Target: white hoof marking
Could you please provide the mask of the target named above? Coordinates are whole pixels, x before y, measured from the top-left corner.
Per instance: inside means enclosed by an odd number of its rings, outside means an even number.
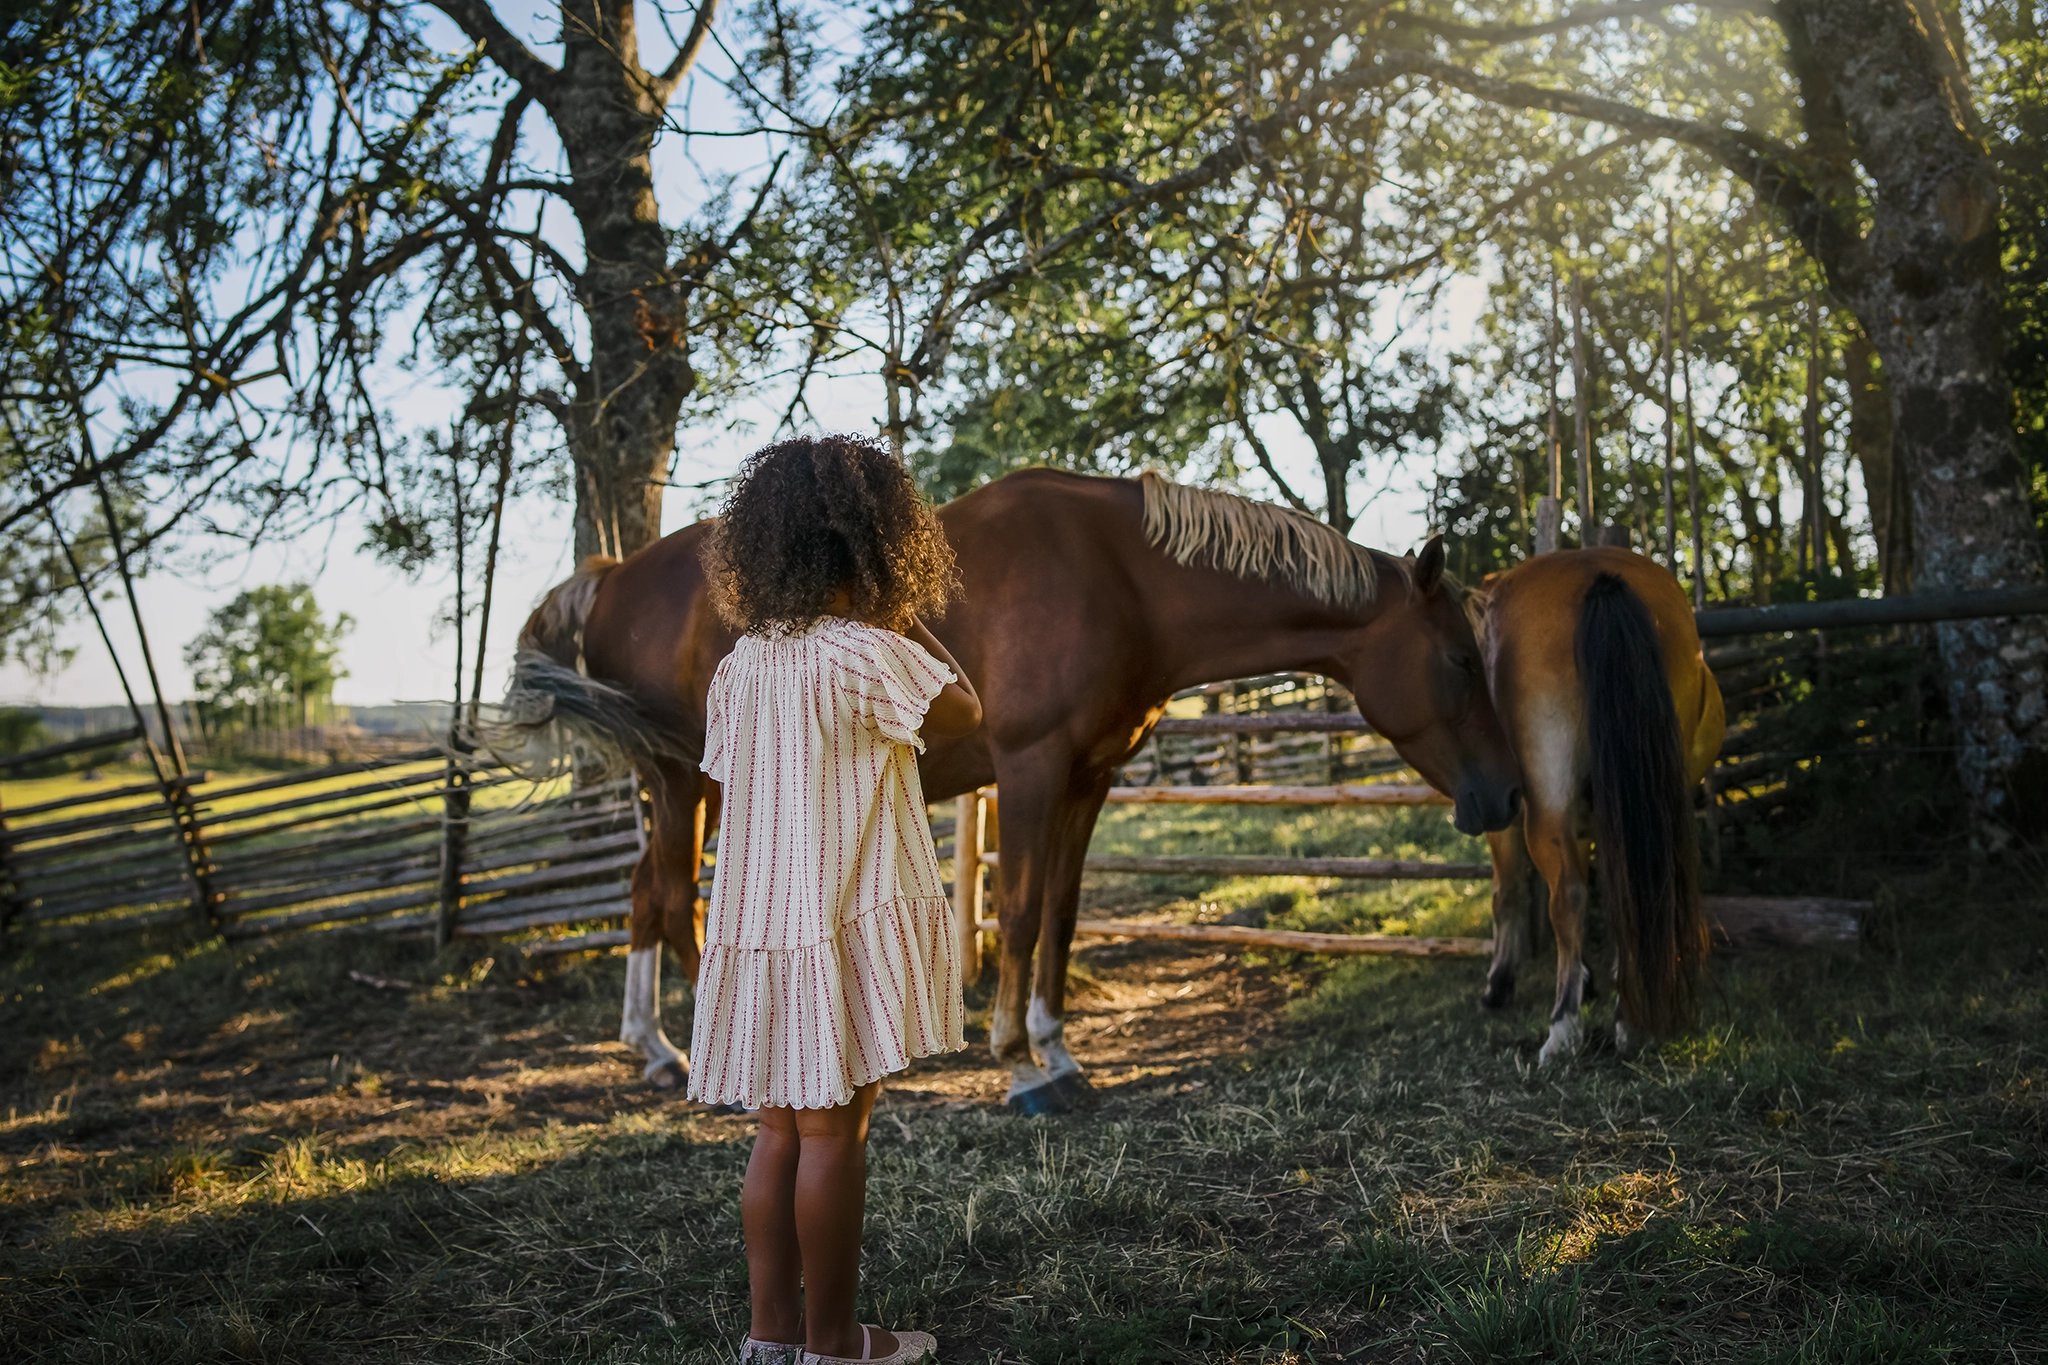
[[[1005,1098],[1006,1102],[1025,1092],[1047,1085],[1050,1079],[1044,1070],[1033,1062],[1011,1063],[1013,1079]]]
[[[1614,1026],[1614,1040],[1618,1055],[1625,1057],[1632,1055],[1640,1044],[1641,1040],[1618,1016]]]
[[[643,1076],[648,1079],[672,1062],[688,1065],[686,1056],[665,1037],[660,1018],[660,984],[661,946],[629,951],[620,1035],[620,1041],[637,1049],[647,1062]]]
[[[1064,1024],[1062,1019],[1052,1014],[1042,998],[1033,996],[1027,1010],[1027,1033],[1033,1047],[1043,1061],[1045,1075],[1054,1079],[1079,1072],[1083,1070],[1064,1042]]]
[[[1569,1017],[1554,1022],[1549,1035],[1539,1054],[1539,1064],[1546,1065],[1575,1056],[1579,1050],[1582,1039],[1582,1029],[1576,1017]]]

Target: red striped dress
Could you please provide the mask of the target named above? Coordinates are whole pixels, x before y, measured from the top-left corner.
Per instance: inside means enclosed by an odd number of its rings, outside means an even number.
[[[905,1067],[912,1058],[964,1047],[959,946],[926,816],[915,756],[924,747],[916,732],[932,700],[955,676],[919,645],[892,631],[829,616],[802,634],[743,636],[710,684],[702,771],[723,785],[721,832],[696,995],[690,1097],[710,1103],[816,1108],[845,1104],[856,1088]]]

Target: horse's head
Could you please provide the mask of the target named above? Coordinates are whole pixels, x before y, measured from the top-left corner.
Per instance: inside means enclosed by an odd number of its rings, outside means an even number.
[[[1518,811],[1521,783],[1519,768],[1491,701],[1480,645],[1466,611],[1466,592],[1445,574],[1442,538],[1435,536],[1409,564],[1405,597],[1393,592],[1343,660],[1353,679],[1373,678],[1375,685],[1356,689],[1363,716],[1433,785],[1453,796],[1455,827],[1468,835],[1505,828]]]

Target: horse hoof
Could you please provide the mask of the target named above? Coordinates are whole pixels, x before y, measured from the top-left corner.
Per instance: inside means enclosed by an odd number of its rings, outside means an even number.
[[[1513,1003],[1514,991],[1511,985],[1497,990],[1490,986],[1482,992],[1479,1003],[1482,1012],[1489,1014],[1497,1014],[1508,1008]]]
[[[1070,1071],[1054,1077],[1050,1083],[1050,1088],[1071,1105],[1077,1107],[1091,1105],[1098,1098],[1095,1089],[1082,1071]]]
[[[1010,1095],[1005,1102],[1006,1108],[1013,1113],[1024,1116],[1066,1114],[1072,1106],[1062,1093],[1058,1082],[1049,1082]]]
[[[688,1071],[679,1060],[672,1059],[646,1073],[645,1079],[655,1089],[668,1092],[679,1091],[686,1087],[688,1079]]]
[[[1581,1032],[1574,1020],[1555,1023],[1539,1054],[1539,1065],[1546,1067],[1558,1062],[1573,1059],[1581,1049],[1582,1039]]]

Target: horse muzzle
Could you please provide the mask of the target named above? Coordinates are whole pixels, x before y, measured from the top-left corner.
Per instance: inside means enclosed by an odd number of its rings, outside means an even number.
[[[1460,788],[1454,799],[1453,824],[1458,831],[1470,837],[1505,829],[1520,811],[1521,791],[1519,784],[1490,788],[1478,783],[1467,783]]]

